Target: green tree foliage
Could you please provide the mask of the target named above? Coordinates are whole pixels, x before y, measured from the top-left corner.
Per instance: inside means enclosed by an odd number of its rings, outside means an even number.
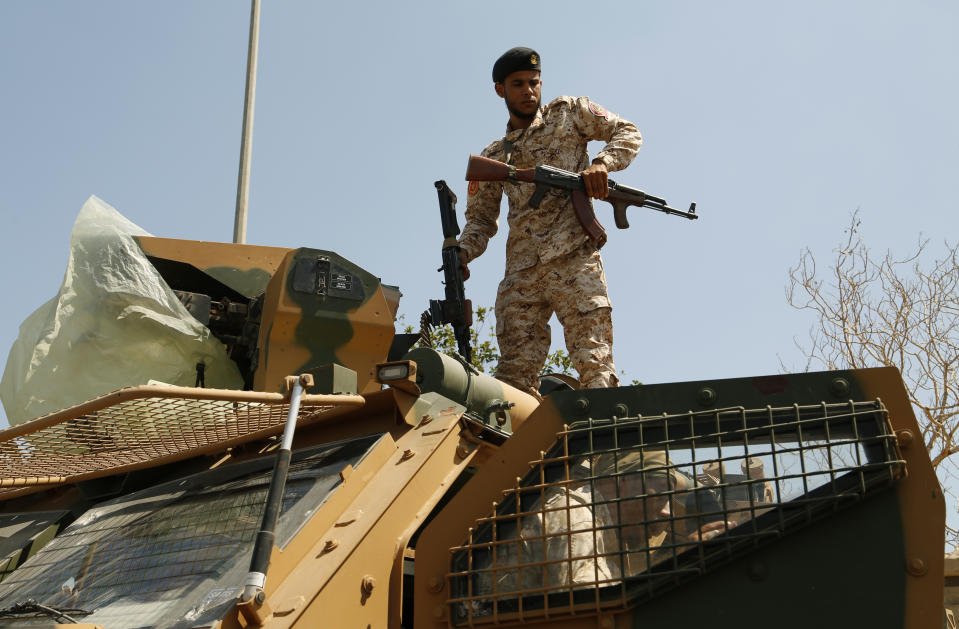
[[[471,329],[472,364],[480,371],[486,373],[493,373],[500,358],[495,333],[495,320],[492,309],[487,307],[478,307],[474,310],[473,325]],[[457,349],[456,342],[451,325],[447,325],[430,329],[430,346],[443,353],[454,353]],[[540,374],[559,373],[576,377],[576,373],[572,366],[568,354],[563,350],[556,350],[548,355]],[[407,333],[417,332],[412,325],[405,325],[403,330]],[[400,315],[401,324],[405,322],[405,317]]]
[[[474,323],[471,329],[472,364],[480,371],[486,373],[493,373],[500,358],[495,333],[495,319],[492,308],[487,307],[477,307],[474,312]],[[540,375],[561,374],[578,378],[578,374],[572,365],[570,357],[565,350],[560,349],[548,354],[545,364],[540,371]],[[456,343],[451,326],[448,325],[432,329],[430,334],[431,346],[441,352],[452,353],[456,351]],[[405,333],[412,333],[417,331],[410,325],[404,325]],[[402,314],[399,319],[402,326],[406,320]],[[634,379],[629,384],[637,385],[642,383]],[[625,383],[625,374],[621,371],[621,380]]]

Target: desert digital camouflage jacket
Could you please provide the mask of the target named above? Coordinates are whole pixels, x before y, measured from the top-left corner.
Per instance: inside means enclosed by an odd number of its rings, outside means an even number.
[[[485,251],[489,240],[497,231],[501,200],[504,190],[509,200],[506,273],[515,272],[569,253],[579,248],[589,239],[577,220],[569,195],[563,191],[549,190],[538,208],[529,207],[528,201],[535,189],[531,183],[470,182],[465,226],[459,242],[467,261],[475,259]],[[626,168],[640,148],[642,138],[636,126],[583,97],[576,98],[561,96],[540,109],[529,128],[514,130],[508,126],[506,136],[493,142],[482,152],[482,156],[506,162],[504,139],[512,142],[512,164],[519,168],[549,165],[575,172],[583,171],[590,163],[587,148],[588,141],[599,140],[608,143],[595,157],[602,159],[610,172]]]

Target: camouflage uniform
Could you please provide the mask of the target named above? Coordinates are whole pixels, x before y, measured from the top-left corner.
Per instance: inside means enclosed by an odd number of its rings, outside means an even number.
[[[612,357],[612,320],[602,261],[598,248],[579,224],[570,197],[564,191],[550,190],[537,209],[527,204],[535,188],[532,183],[470,182],[465,226],[459,241],[466,263],[483,254],[491,237],[497,232],[501,200],[504,190],[509,200],[505,277],[499,288],[495,307],[497,336],[501,355],[496,377],[521,389],[536,393],[539,371],[545,361],[550,345],[549,317],[555,312],[563,327],[568,353],[584,387],[614,386],[619,383]],[[540,108],[529,128],[514,130],[508,125],[506,137],[492,142],[481,155],[525,168],[546,164],[579,173],[590,165],[586,146],[591,139],[608,142],[598,155],[610,172],[626,168],[639,149],[642,137],[635,126],[585,98],[561,97]],[[511,155],[506,155],[507,141],[511,144]]]
[[[594,467],[597,502],[610,501],[609,511],[616,514],[608,533],[615,534],[615,539],[606,538],[605,548],[613,553],[621,564],[617,566],[623,576],[630,577],[646,571],[652,566],[667,560],[686,549],[681,538],[673,535],[687,524],[684,505],[692,481],[677,469],[664,450],[642,448],[601,455],[596,458]],[[666,491],[671,492],[668,498],[655,495]]]
[[[601,497],[597,501],[587,482],[575,482],[563,487],[553,486],[544,490],[542,502],[538,501],[528,507],[530,513],[519,518],[519,533],[514,543],[505,543],[493,547],[488,565],[483,565],[476,587],[477,594],[503,594],[525,590],[543,588],[555,590],[571,586],[606,585],[621,577],[618,559],[615,554],[619,542],[613,529],[616,522]]]

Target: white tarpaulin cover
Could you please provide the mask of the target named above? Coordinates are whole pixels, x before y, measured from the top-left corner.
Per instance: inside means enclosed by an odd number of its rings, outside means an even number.
[[[182,386],[194,386],[197,362],[204,362],[206,387],[241,389],[244,382],[235,364],[229,359],[222,343],[186,310],[143,253],[132,236],[150,235],[100,199],[92,195],[81,208],[71,234],[70,251],[65,277],[58,295],[36,310],[21,324],[18,338],[11,349],[0,385],[0,397],[11,425],[73,405],[123,387],[145,384],[151,379]]]

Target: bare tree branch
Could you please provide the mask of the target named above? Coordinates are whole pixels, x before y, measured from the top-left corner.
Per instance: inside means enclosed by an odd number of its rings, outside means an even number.
[[[801,251],[797,265],[789,270],[786,298],[791,307],[812,312],[816,320],[806,343],[794,341],[807,358],[807,368],[820,365],[827,369],[894,366],[901,372],[934,467],[941,476],[945,473],[944,461],[959,451],[959,384],[957,370],[959,363],[959,246],[945,243],[946,255],[927,264],[929,239],[921,239],[907,256],[899,258],[888,252],[880,259],[873,258],[861,237],[861,221],[857,209],[852,215],[843,243],[836,249],[827,274],[820,274],[814,255],[808,248]]]

